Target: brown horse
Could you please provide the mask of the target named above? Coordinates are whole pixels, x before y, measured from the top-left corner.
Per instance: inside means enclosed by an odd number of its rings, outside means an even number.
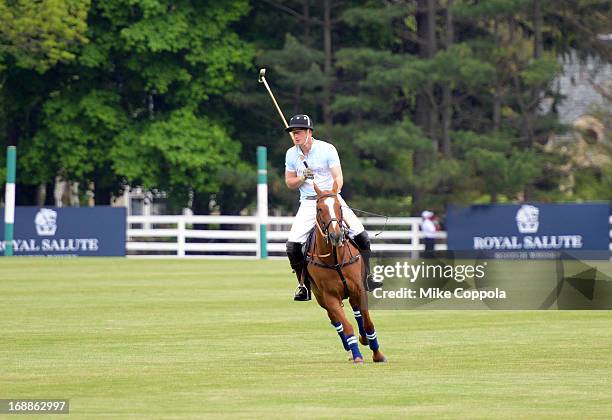
[[[359,341],[364,345],[369,345],[373,353],[373,362],[386,362],[386,358],[380,350],[375,329],[367,308],[367,293],[364,287],[363,277],[365,270],[358,248],[352,243],[347,234],[347,227],[342,217],[342,207],[337,195],[337,185],[334,181],[333,189],[329,191],[322,191],[314,184],[317,195],[315,232],[306,252],[307,271],[311,280],[312,290],[318,303],[327,313],[343,344],[345,350],[350,351],[353,363],[364,363],[351,323],[347,319],[343,307],[343,300],[348,298],[354,313],[360,334]]]

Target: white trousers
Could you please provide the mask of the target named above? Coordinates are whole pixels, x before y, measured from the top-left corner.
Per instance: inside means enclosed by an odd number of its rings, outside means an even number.
[[[289,235],[288,242],[295,242],[302,243],[306,242],[309,232],[314,228],[316,221],[316,200],[301,200],[299,208],[292,225]],[[337,195],[342,207],[343,220],[349,225],[349,235],[353,238],[363,232],[365,228],[353,212],[347,205],[341,196]]]

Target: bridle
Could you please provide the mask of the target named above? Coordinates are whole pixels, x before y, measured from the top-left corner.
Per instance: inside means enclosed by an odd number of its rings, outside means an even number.
[[[321,255],[315,253],[316,247],[316,243],[314,243],[312,249],[312,253],[306,253],[306,259],[308,263],[322,268],[334,270],[338,275],[343,285],[343,298],[349,298],[349,290],[345,276],[342,271],[345,266],[350,265],[358,261],[361,256],[359,253],[353,254],[352,247],[348,245],[348,230],[349,226],[344,222],[342,214],[342,205],[340,208],[339,219],[333,217],[325,224],[320,218],[321,210],[319,207],[320,200],[332,197],[337,199],[337,193],[326,193],[316,197],[316,225],[320,234],[324,237],[327,244],[331,243],[329,228],[332,222],[337,222],[340,227],[340,236],[338,246],[332,244],[331,250],[327,254]],[[343,246],[347,244],[339,259],[338,252],[338,248]],[[321,259],[332,256],[334,263],[329,263]],[[308,248],[311,248],[309,243]],[[314,240],[316,241],[316,235]]]
[[[337,199],[337,194],[333,193],[328,193],[317,197],[316,202],[317,208],[316,221],[316,225],[319,230],[321,234],[325,239],[327,244],[330,242],[329,233],[329,227],[333,221],[338,223],[340,227],[340,236],[339,247],[343,245],[346,239],[345,228],[345,223],[343,220],[342,210],[342,206],[340,206],[340,214],[339,219],[335,218],[331,218],[326,224],[320,218],[320,214],[321,210],[318,206],[320,200],[333,197]]]

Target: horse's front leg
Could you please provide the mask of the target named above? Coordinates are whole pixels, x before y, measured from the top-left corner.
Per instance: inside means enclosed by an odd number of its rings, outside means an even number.
[[[368,345],[369,343],[367,337],[366,339],[367,334],[364,327],[363,317],[362,317],[360,309],[360,305],[352,298],[350,298],[349,301],[351,305],[355,319],[357,323],[359,332],[359,340],[362,345]]]
[[[333,307],[327,310],[332,325],[336,330],[346,351],[350,350],[351,352],[354,363],[363,363],[363,357],[359,350],[357,337],[355,337],[353,328],[349,321],[348,321],[339,301]]]

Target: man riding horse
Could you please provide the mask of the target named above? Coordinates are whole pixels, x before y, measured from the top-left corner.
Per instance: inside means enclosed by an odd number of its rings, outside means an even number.
[[[288,257],[292,268],[296,274],[299,284],[294,296],[294,300],[305,301],[312,299],[306,272],[304,254],[302,248],[315,224],[316,216],[316,194],[312,183],[316,183],[322,190],[331,190],[335,181],[340,192],[343,185],[343,176],[339,157],[336,148],[330,143],[312,138],[313,126],[311,118],[307,115],[296,115],[291,118],[286,131],[291,131],[294,145],[286,151],[285,170],[285,182],[289,189],[300,189],[300,207],[294,219],[286,246]],[[369,267],[369,261],[371,253],[369,237],[362,224],[351,209],[346,204],[339,194],[338,198],[342,205],[344,220],[348,226],[349,234],[360,251],[366,267],[364,280],[369,290],[382,286],[373,281]]]

